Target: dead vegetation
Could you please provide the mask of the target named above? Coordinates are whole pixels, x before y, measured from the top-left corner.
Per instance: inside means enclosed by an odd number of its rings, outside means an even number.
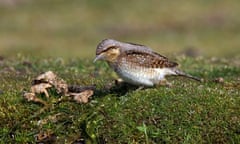
[[[64,97],[69,97],[74,101],[78,103],[86,103],[88,102],[90,97],[94,94],[94,86],[86,86],[82,87],[78,86],[70,86],[61,78],[59,77],[51,71],[46,71],[48,72],[43,73],[38,76],[33,80],[32,85],[30,89],[30,92],[25,92],[24,95],[23,95],[26,100],[30,102],[31,101],[45,105],[46,105],[46,102],[35,95],[39,94],[44,93],[47,99],[49,96],[48,90],[53,87],[57,94]],[[70,91],[69,88],[69,86],[70,87]],[[62,99],[61,97],[60,100]]]

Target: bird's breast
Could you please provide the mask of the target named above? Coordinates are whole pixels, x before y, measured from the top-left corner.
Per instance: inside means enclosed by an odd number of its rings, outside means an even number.
[[[122,62],[114,63],[110,63],[111,66],[114,70],[123,80],[132,84],[139,85],[144,85],[151,86],[159,82],[159,80],[163,79],[165,75],[164,71],[161,71],[160,69],[145,67],[137,65],[134,64],[136,63],[133,63],[125,61],[120,61]]]

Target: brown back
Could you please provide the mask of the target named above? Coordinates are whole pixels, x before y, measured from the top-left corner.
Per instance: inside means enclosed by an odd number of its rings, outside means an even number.
[[[145,52],[134,50],[129,50],[124,52],[119,56],[119,60],[121,60],[123,57],[128,62],[134,63],[136,65],[145,67],[150,68],[172,68],[177,66],[178,64],[174,62],[169,61],[168,58],[165,57],[157,53],[153,52],[149,52],[143,51]]]

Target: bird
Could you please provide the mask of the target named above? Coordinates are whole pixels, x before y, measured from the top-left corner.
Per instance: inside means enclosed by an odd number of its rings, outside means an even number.
[[[96,56],[94,62],[102,60],[107,62],[109,66],[113,69],[122,80],[127,83],[138,86],[144,86],[151,87],[156,85],[160,85],[167,82],[168,83],[165,77],[169,75],[180,76],[186,77],[198,81],[202,80],[198,78],[184,72],[177,68],[178,63],[170,61],[168,58],[154,51],[150,48],[144,45],[126,42],[122,42],[112,39],[104,39],[97,45],[96,52]]]

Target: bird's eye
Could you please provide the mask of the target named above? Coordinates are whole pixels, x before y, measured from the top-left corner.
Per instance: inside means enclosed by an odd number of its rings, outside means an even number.
[[[112,46],[110,47],[109,47],[106,49],[101,52],[104,52],[115,49],[118,47]]]

